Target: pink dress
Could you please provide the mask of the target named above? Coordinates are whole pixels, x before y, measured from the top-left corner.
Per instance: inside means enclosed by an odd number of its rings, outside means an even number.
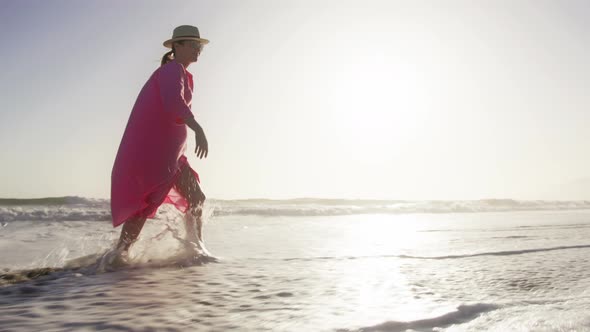
[[[176,191],[174,187],[182,168],[188,166],[198,180],[198,175],[190,166],[184,152],[186,147],[187,129],[184,120],[192,117],[191,106],[193,83],[192,75],[178,61],[172,60],[154,71],[140,92],[133,108],[117,153],[111,176],[111,205],[113,226],[117,227],[131,218],[138,217],[153,218],[159,206],[163,203],[173,204],[184,214],[188,208],[188,201]]]

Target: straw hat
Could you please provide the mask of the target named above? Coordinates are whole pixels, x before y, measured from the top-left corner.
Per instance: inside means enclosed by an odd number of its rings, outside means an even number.
[[[173,30],[173,34],[171,39],[166,40],[163,45],[168,48],[172,48],[172,43],[176,41],[183,40],[194,40],[198,41],[202,44],[206,44],[209,43],[209,40],[201,38],[200,37],[199,31],[197,27],[188,25],[182,25],[177,27]]]

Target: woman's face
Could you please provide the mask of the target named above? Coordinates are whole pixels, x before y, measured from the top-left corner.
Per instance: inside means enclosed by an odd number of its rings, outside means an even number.
[[[204,46],[197,41],[193,40],[185,40],[181,43],[175,43],[175,56],[179,61],[191,63],[196,62]]]

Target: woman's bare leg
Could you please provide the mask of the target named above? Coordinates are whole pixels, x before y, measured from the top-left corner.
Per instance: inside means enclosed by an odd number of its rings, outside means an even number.
[[[123,251],[128,251],[130,247],[137,239],[145,223],[146,219],[145,217],[141,218],[136,218],[130,219],[125,222],[123,226],[118,244],[116,249],[123,249]]]
[[[199,240],[203,243],[203,233],[202,229],[203,225],[202,214],[202,203],[196,207],[188,210],[186,216],[186,223],[187,237],[190,239]]]
[[[196,225],[197,222],[194,217],[193,214],[187,211],[185,218],[186,238],[188,241],[197,243],[200,237],[199,237]]]
[[[203,242],[203,233],[202,229],[203,225],[202,216],[202,209],[205,197],[194,175],[188,167],[184,167],[178,182],[177,182],[176,187],[180,194],[187,199],[189,206],[186,217],[186,224],[187,238],[192,242],[196,242],[200,241]]]

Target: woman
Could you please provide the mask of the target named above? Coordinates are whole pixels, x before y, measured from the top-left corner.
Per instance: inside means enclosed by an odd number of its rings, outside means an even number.
[[[198,174],[191,168],[184,153],[186,146],[187,126],[194,131],[196,144],[195,152],[199,158],[206,158],[208,154],[208,143],[203,130],[196,121],[191,110],[193,87],[193,79],[191,73],[186,70],[191,63],[196,62],[203,47],[209,41],[200,37],[198,27],[183,25],[174,29],[172,38],[162,44],[171,50],[163,56],[160,67],[154,71],[140,92],[133,108],[120,144],[112,172],[111,185],[111,208],[114,228],[123,224],[117,249],[125,254],[136,240],[147,218],[153,218],[159,206],[163,203],[174,204],[177,209],[186,214],[186,226],[188,240],[198,246],[202,240],[202,205],[206,199],[200,187]]]

